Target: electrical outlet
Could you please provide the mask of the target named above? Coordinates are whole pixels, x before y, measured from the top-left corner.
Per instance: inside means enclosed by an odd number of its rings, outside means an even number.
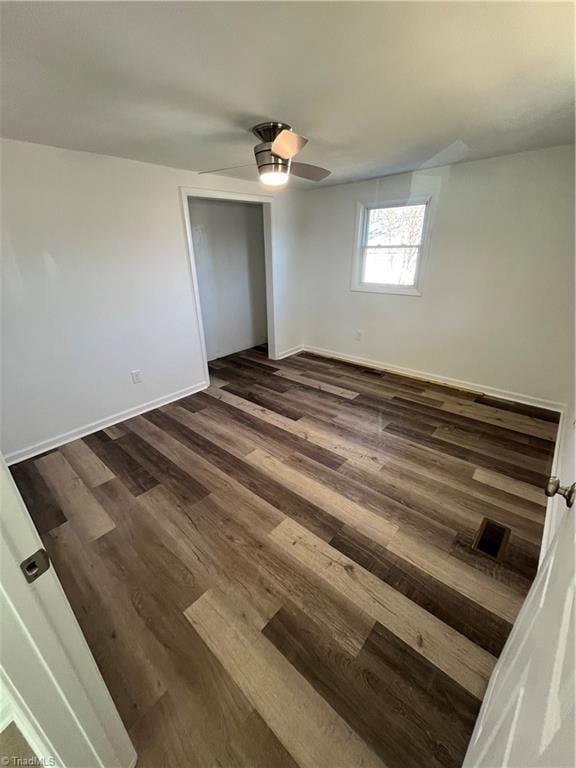
[[[355,335],[355,337],[354,337],[356,341],[360,341],[362,337],[362,331],[360,330],[356,330]]]
[[[139,369],[135,369],[130,372],[133,384],[137,384],[142,383],[142,371]]]

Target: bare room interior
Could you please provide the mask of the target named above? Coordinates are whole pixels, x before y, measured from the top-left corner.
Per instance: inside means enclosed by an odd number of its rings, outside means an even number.
[[[575,756],[575,310],[574,5],[568,2],[31,2],[0,2],[0,162],[2,245],[0,763],[84,768],[574,768]]]

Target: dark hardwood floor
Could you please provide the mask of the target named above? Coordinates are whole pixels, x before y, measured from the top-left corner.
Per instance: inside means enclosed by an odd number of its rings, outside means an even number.
[[[304,354],[275,362],[260,348],[213,362],[211,388],[12,467],[13,473],[139,755],[138,768],[361,768],[429,768],[461,765],[488,679],[536,571],[545,510],[542,488],[550,468],[558,414],[473,393]],[[511,530],[503,558],[497,561],[473,548],[483,518],[491,518]]]

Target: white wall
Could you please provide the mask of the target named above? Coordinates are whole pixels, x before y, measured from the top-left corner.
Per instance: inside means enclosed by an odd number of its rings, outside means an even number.
[[[212,177],[121,159],[6,140],[2,144],[3,379],[2,450],[5,455],[47,449],[57,437],[88,428],[93,424],[203,385],[204,378],[196,309],[192,293],[185,229],[179,186],[262,193],[261,185],[220,177]],[[291,247],[289,192],[279,192],[274,198],[271,236],[274,254],[275,333],[279,352],[293,343],[294,333],[290,325],[296,301],[284,279]],[[142,369],[143,384],[132,385],[130,370]]]
[[[267,342],[267,319],[265,261],[262,205],[256,204],[189,197],[190,219],[207,356],[211,360]]]
[[[300,267],[301,234],[302,222],[300,201],[303,195],[299,190],[286,192],[287,204],[277,207],[273,214],[274,229],[278,233],[277,240],[273,240],[276,256],[276,275],[275,296],[279,308],[276,313],[279,325],[276,329],[277,347],[277,356],[298,351],[304,339],[303,292],[305,276]]]
[[[560,147],[312,191],[291,190],[276,193],[272,210],[274,318],[268,329],[279,357],[303,345],[509,392],[536,399],[567,403],[573,371],[573,285],[574,220],[573,149]],[[262,186],[222,177],[212,177],[121,159],[7,140],[2,142],[3,380],[2,450],[7,455],[41,452],[57,439],[203,385],[203,372],[196,309],[192,293],[179,186],[262,194]],[[351,292],[350,288],[356,200],[372,201],[433,192],[435,206],[422,298]],[[128,372],[140,367],[144,383],[133,386]],[[362,330],[362,341],[354,341],[355,330]]]
[[[304,292],[304,342],[306,346],[462,381],[538,399],[568,403],[574,364],[573,318],[574,306],[574,147],[558,147],[305,192],[302,198],[303,229],[299,253]],[[432,229],[421,297],[351,292],[350,287],[357,203],[393,200],[409,195],[433,194]],[[360,342],[355,340],[356,329],[363,333]]]

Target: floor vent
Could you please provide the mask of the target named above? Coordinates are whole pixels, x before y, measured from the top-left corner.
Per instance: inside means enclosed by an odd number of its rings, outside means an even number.
[[[481,524],[477,535],[472,548],[497,560],[502,559],[505,553],[510,534],[509,528],[491,519],[484,518]]]

